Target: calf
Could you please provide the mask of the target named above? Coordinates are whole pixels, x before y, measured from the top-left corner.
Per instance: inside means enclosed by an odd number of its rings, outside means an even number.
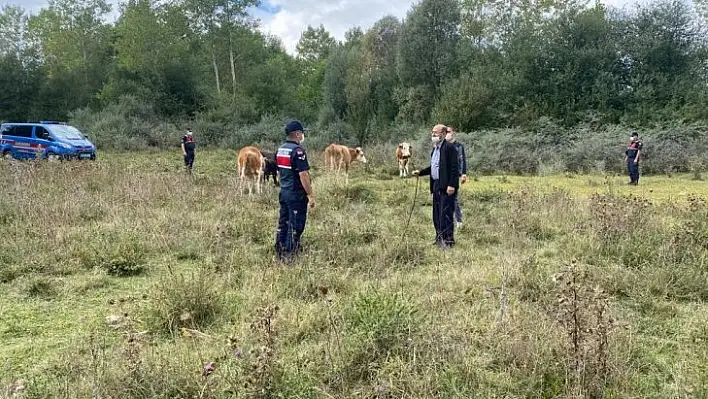
[[[409,169],[408,167],[410,158],[412,154],[412,148],[411,144],[407,142],[404,142],[397,145],[396,156],[399,167],[399,177],[403,178],[409,176]]]
[[[365,164],[367,161],[362,149],[360,147],[350,148],[346,146],[335,144],[331,144],[324,150],[325,163],[325,167],[334,170],[338,173],[344,167],[346,177],[348,182],[348,172],[350,164],[355,161],[358,161]]]
[[[261,154],[265,159],[264,175],[263,182],[267,182],[269,177],[272,176],[275,187],[279,187],[278,174],[278,169],[275,158],[275,153],[261,151]]]
[[[265,166],[265,160],[258,148],[250,146],[240,150],[238,156],[238,163],[240,182],[240,190],[243,194],[244,184],[245,183],[247,178],[248,180],[249,197],[252,193],[252,186],[254,182],[256,186],[256,191],[259,195],[261,192],[261,180],[262,182]]]

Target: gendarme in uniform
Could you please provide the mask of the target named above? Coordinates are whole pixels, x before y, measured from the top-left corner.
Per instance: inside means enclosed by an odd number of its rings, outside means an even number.
[[[188,129],[187,133],[182,138],[181,142],[181,146],[183,151],[185,166],[188,171],[192,170],[195,157],[195,150],[196,146],[191,129]]]
[[[628,172],[630,179],[629,185],[638,185],[640,172],[639,171],[639,163],[641,152],[643,146],[638,137],[638,133],[633,132],[630,139],[627,150],[625,152]]]
[[[276,156],[276,163],[280,176],[280,193],[279,197],[280,211],[276,241],[276,251],[280,259],[288,258],[301,250],[300,239],[306,224],[308,204],[308,196],[301,180],[300,173],[310,171],[306,153],[298,141],[289,138],[278,150]],[[286,136],[296,132],[301,132],[304,140],[304,129],[298,121],[288,123],[285,129]]]

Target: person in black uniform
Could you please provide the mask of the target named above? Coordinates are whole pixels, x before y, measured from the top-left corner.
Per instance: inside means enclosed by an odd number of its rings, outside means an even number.
[[[315,200],[311,185],[307,155],[301,144],[304,139],[304,129],[299,121],[293,121],[288,123],[285,129],[287,140],[278,150],[276,154],[276,162],[280,175],[280,214],[277,231],[275,248],[278,256],[281,260],[289,260],[301,251],[300,240],[305,228],[308,207],[312,208],[315,204]]]
[[[467,161],[464,146],[463,144],[456,140],[454,128],[452,126],[448,126],[448,130],[445,139],[454,145],[458,153],[458,161],[461,177],[461,184],[465,184],[468,180],[467,175]],[[459,203],[459,192],[456,196],[454,218],[455,216],[456,227],[459,228],[462,226],[462,212]]]
[[[630,179],[629,185],[638,185],[639,179],[639,163],[642,144],[639,140],[637,132],[633,132],[631,135],[627,150],[625,152],[625,161],[627,165],[628,172]]]
[[[430,191],[433,196],[433,221],[436,232],[436,238],[435,243],[443,249],[453,247],[455,243],[454,236],[454,214],[457,192],[459,187],[460,175],[457,149],[453,144],[445,140],[447,129],[445,125],[438,124],[433,129],[431,138],[435,148],[431,153],[431,165],[423,170],[413,172],[413,176],[430,176]]]
[[[195,157],[195,152],[196,144],[193,137],[193,132],[188,128],[186,134],[182,138],[181,142],[181,146],[184,157],[185,166],[187,171],[191,173]]]

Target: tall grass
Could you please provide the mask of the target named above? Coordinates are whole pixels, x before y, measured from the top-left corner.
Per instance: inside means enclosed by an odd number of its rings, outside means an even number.
[[[414,200],[415,179],[399,179],[388,146],[370,147],[370,164],[353,166],[349,185],[324,170],[317,150],[311,155],[318,206],[308,214],[304,256],[290,267],[276,261],[273,247],[278,210],[276,189],[269,185],[260,198],[238,195],[234,151],[201,151],[192,177],[183,173],[178,153],[102,153],[96,163],[0,162],[0,327],[0,393],[10,397],[216,398],[433,397],[705,397],[708,393],[708,305],[708,244],[708,189],[690,176],[649,177],[638,187],[626,187],[623,177],[552,175],[544,178],[480,177],[462,187],[461,201],[465,215],[465,226],[456,233],[459,246],[445,253],[433,246],[430,201],[424,179]],[[413,213],[405,241],[403,228],[412,205]],[[416,162],[425,163],[424,150]]]

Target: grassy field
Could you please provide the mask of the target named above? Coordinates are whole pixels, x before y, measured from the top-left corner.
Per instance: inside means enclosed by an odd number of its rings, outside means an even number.
[[[291,267],[275,263],[273,247],[278,208],[276,188],[270,187],[260,196],[240,196],[235,175],[235,151],[199,152],[192,178],[182,172],[178,153],[102,154],[96,163],[0,162],[0,397],[133,398],[473,398],[708,398],[708,184],[688,176],[642,177],[640,187],[626,187],[626,176],[578,175],[539,177],[477,177],[460,192],[466,223],[456,234],[458,247],[444,253],[435,248],[427,181],[422,179],[409,230],[403,230],[414,199],[415,179],[398,179],[395,163],[382,154],[367,154],[369,165],[355,165],[349,185],[319,169],[313,171],[318,206],[310,215],[304,236],[305,256]]]

